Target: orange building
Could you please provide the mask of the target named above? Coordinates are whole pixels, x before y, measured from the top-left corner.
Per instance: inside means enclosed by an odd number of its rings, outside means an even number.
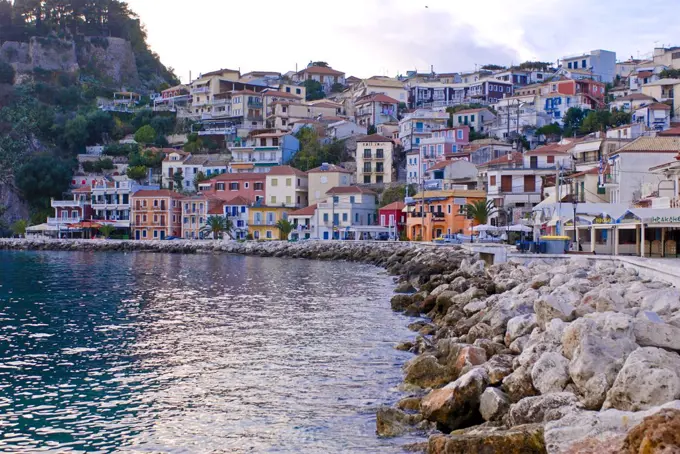
[[[451,190],[447,191],[427,191],[415,195],[409,203],[409,212],[406,224],[408,238],[412,241],[418,240],[431,241],[446,234],[456,234],[461,233],[469,235],[474,224],[465,214],[465,205],[480,200],[486,201],[486,195],[485,191],[469,190]]]
[[[162,240],[170,236],[180,237],[182,229],[181,221],[182,213],[181,195],[173,191],[164,189],[160,190],[141,190],[134,193],[131,198],[132,215],[131,213],[132,235],[135,240]]]

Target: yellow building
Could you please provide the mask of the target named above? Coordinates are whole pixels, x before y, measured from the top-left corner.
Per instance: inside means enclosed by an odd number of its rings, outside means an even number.
[[[230,81],[237,81],[241,78],[239,70],[221,69],[219,70],[203,74],[197,79],[190,84],[190,92],[192,99],[192,113],[199,114],[209,111],[212,102],[215,96],[223,91],[220,83],[225,80]]]
[[[287,165],[272,167],[267,174],[266,179],[265,191],[267,199],[266,202],[269,206],[283,206],[298,209],[308,206],[308,177],[306,173],[300,170]]]
[[[361,137],[357,142],[356,158],[357,170],[357,178],[356,180],[358,184],[378,184],[389,183],[393,182],[392,173],[394,144],[391,139],[377,134]]]
[[[275,226],[280,219],[287,219],[287,213],[296,209],[294,208],[288,208],[279,206],[275,207],[255,204],[249,208],[249,212],[248,231],[254,240],[278,240],[282,239],[279,229]]]
[[[327,199],[326,193],[332,188],[349,186],[353,184],[354,176],[352,172],[342,167],[332,164],[322,164],[322,166],[312,169],[307,172],[308,180],[308,196],[310,205],[323,201]]]

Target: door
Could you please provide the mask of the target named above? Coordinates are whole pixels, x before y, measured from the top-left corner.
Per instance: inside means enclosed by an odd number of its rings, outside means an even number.
[[[537,156],[534,156],[530,157],[530,166],[533,170],[534,169],[538,168],[538,158]]]
[[[165,232],[166,231],[162,230],[160,232],[160,239],[163,240],[165,239]]]
[[[506,193],[511,193],[512,191],[512,176],[510,175],[505,175],[501,176],[501,192]]]
[[[136,240],[140,240],[140,232],[141,231],[137,230],[135,232],[135,238]]]
[[[525,193],[529,193],[536,192],[536,177],[533,175],[525,175],[524,178],[524,191]]]

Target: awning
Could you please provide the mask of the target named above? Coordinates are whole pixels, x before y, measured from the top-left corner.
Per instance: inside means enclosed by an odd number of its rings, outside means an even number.
[[[46,223],[45,223],[34,226],[31,226],[26,228],[27,233],[28,232],[37,232],[35,233],[44,232],[56,232],[59,230],[57,226],[51,226]]]

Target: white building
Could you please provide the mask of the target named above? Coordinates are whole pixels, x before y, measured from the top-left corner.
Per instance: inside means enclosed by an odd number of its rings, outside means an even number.
[[[465,126],[469,126],[471,132],[485,133],[492,126],[496,116],[489,110],[485,108],[478,109],[469,109],[456,112],[453,116],[453,127]]]
[[[131,211],[131,195],[140,190],[152,190],[159,189],[158,186],[142,186],[129,179],[120,179],[114,181],[98,180],[92,187],[92,201],[93,219],[109,221],[108,223],[119,229],[130,229]]]
[[[633,204],[647,195],[658,190],[659,184],[663,179],[661,175],[650,173],[648,169],[670,162],[680,151],[680,137],[654,137],[642,136],[609,155],[609,164],[610,172],[604,176],[604,186],[611,189],[611,203]]]
[[[178,173],[182,174],[182,189],[186,191],[196,191],[195,181],[196,177],[201,173],[208,178],[227,172],[228,166],[227,162],[214,156],[206,155],[201,155],[193,156],[189,153],[176,150],[167,154],[162,163],[162,180],[163,186],[173,190],[177,184],[175,180]]]
[[[413,149],[420,147],[420,141],[425,138],[429,138],[433,130],[438,130],[446,127],[450,115],[444,111],[435,111],[424,109],[419,109],[404,116],[399,123],[399,140],[407,153]]]
[[[231,221],[233,227],[230,233],[233,239],[240,240],[246,239],[248,232],[249,206],[251,204],[249,200],[242,196],[238,196],[217,207],[222,210],[222,215]],[[213,214],[210,210],[208,214]]]
[[[660,103],[651,103],[651,104],[640,107],[634,111],[632,118],[632,122],[644,125],[648,130],[663,131],[670,128],[671,114],[671,108],[668,104]]]
[[[360,231],[362,227],[373,226],[377,224],[377,195],[372,191],[356,186],[331,188],[328,192],[325,201],[317,203],[317,231],[320,239],[343,239],[348,237],[350,233]]]
[[[274,167],[267,173],[266,178],[265,190],[266,196],[266,205],[272,207],[302,208],[308,206],[308,177],[306,173],[298,169],[286,165]]]
[[[563,57],[561,63],[563,68],[570,70],[584,70],[592,74],[594,79],[605,83],[612,83],[616,75],[616,52],[598,49],[586,53],[567,56]]]

